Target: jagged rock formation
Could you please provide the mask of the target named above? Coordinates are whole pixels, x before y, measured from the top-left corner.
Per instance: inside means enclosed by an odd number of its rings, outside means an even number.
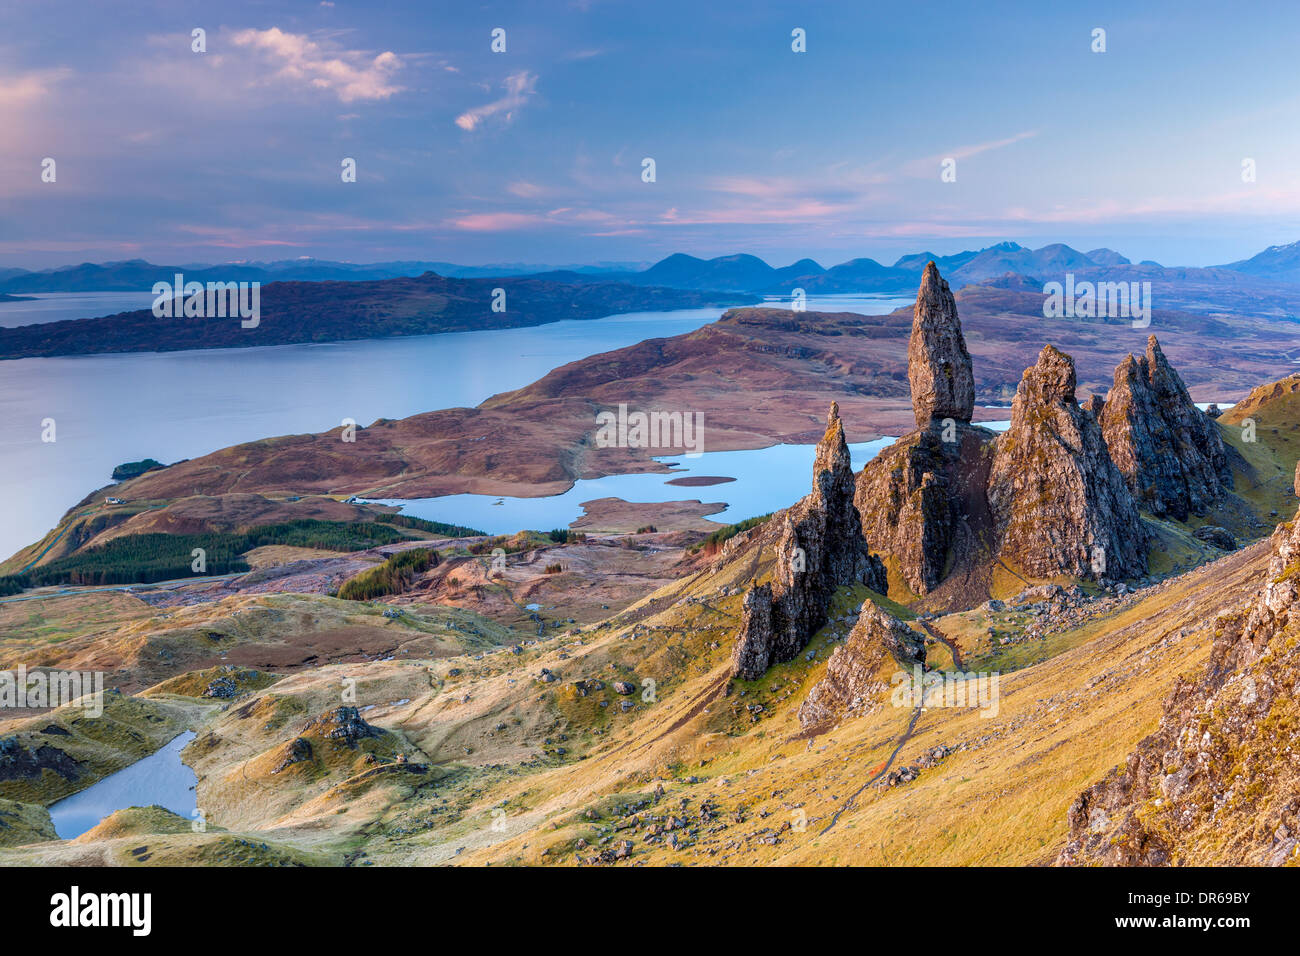
[[[965,564],[978,552],[978,532],[987,522],[988,509],[985,491],[994,433],[976,426],[954,423],[945,426],[937,422],[901,438],[865,465],[859,476],[855,496],[867,540],[894,557],[900,574],[913,594],[926,595],[935,589],[953,569]]]
[[[932,261],[925,269],[917,299],[909,348],[909,376],[917,430],[903,437],[864,466],[854,495],[866,536],[873,546],[894,557],[905,583],[914,594],[925,595],[934,590],[952,569],[966,563],[976,550],[976,535],[988,512],[984,491],[992,432],[969,424],[974,404],[973,372],[953,297]]]
[[[1170,366],[1155,336],[1151,334],[1144,357],[1129,356],[1115,369],[1114,382],[1099,418],[1110,455],[1140,505],[1156,516],[1186,520],[1190,514],[1204,515],[1211,504],[1234,485],[1221,437],[1209,417],[1194,405],[1178,373]]]
[[[835,649],[828,663],[826,674],[812,689],[800,708],[798,716],[802,727],[807,728],[875,710],[890,687],[890,676],[900,669],[910,672],[914,666],[924,666],[926,653],[923,637],[869,601],[865,602],[857,620],[845,643]]]
[[[1126,578],[1146,572],[1145,547],[1147,536],[1126,483],[1110,457],[1099,423],[1075,402],[1076,376],[1073,359],[1049,345],[1042,350],[1036,364],[1025,372],[1014,399],[1011,426],[997,441],[987,492],[999,542],[999,558],[1008,565],[1038,578],[1056,576]]]
[[[772,663],[791,660],[827,620],[827,606],[837,586],[860,582],[883,594],[887,586],[883,565],[870,554],[853,499],[854,485],[850,455],[836,403],[831,405],[825,434],[817,449],[812,493],[781,515],[775,582],[754,587],[745,597],[742,624],[733,655],[735,675],[748,680],[762,675]]]
[[[947,283],[940,275],[932,260],[924,269],[915,306],[913,324],[908,351],[908,371],[914,414],[918,428],[924,428],[932,421],[950,418],[958,422],[970,423],[974,405],[974,381],[970,356],[963,337],[954,298]]]
[[[1197,681],[1180,678],[1166,699],[1159,730],[1140,742],[1125,764],[1081,794],[1069,809],[1070,836],[1057,864],[1173,865],[1211,862],[1275,866],[1300,859],[1300,757],[1293,730],[1300,722],[1300,645],[1296,638],[1296,606],[1300,596],[1300,518],[1275,530],[1266,582],[1252,608],[1225,612],[1215,622],[1215,638],[1205,671]]]

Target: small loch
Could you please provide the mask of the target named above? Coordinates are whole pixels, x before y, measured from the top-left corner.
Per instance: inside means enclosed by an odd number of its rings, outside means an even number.
[[[197,734],[186,730],[156,752],[101,780],[95,784],[52,805],[49,809],[57,834],[62,839],[74,839],[93,828],[109,815],[120,809],[158,805],[188,819],[192,818],[197,805],[197,777],[193,770],[181,761],[181,751]]]

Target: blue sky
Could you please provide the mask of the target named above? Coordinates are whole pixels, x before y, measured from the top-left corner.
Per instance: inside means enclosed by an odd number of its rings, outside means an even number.
[[[357,261],[397,259],[549,263],[654,260],[677,250],[707,256],[745,251],[781,265],[808,255],[828,265],[863,254],[886,261],[922,248],[943,254],[1002,240],[1114,247],[1132,258],[1193,265],[1230,261],[1300,237],[1300,96],[1294,69],[1300,5],[1167,3],[966,3],[572,2],[64,2],[49,0],[0,8],[0,265],[32,267],[138,257],[169,263],[310,256]],[[340,182],[342,158],[356,158],[358,182]],[[193,28],[207,30],[207,53],[191,52]],[[490,52],[491,30],[506,30],[506,53]],[[655,158],[657,182],[641,182],[642,158]],[[45,157],[56,159],[57,182],[40,182]],[[941,182],[941,161],[956,158],[956,182]],[[806,30],[807,53],[790,50],[795,27]],[[1090,50],[1096,27],[1106,29],[1106,53]],[[1241,181],[1245,158],[1256,161],[1256,182]]]

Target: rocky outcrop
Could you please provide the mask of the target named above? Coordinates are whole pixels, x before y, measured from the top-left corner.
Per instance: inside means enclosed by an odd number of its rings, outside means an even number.
[[[974,402],[974,381],[970,356],[963,337],[954,298],[947,283],[940,275],[932,260],[924,269],[914,310],[913,324],[908,350],[908,373],[915,419],[918,428],[925,428],[931,421],[947,419],[969,423],[972,417]]]
[[[908,356],[913,409],[918,428],[867,463],[858,479],[854,499],[862,518],[864,533],[873,547],[893,557],[908,588],[916,595],[927,595],[955,568],[961,567],[976,550],[976,535],[988,512],[984,488],[993,433],[970,424],[974,400],[973,372],[955,303],[948,286],[932,261],[924,271],[915,307]]]
[[[879,706],[889,688],[891,675],[901,669],[910,673],[913,667],[926,664],[924,638],[870,602],[865,602],[857,620],[846,641],[832,653],[825,676],[812,689],[799,710],[799,721],[804,728],[824,725],[848,717],[867,713]]]
[[[828,604],[837,587],[860,582],[883,594],[887,586],[882,564],[870,554],[853,499],[854,485],[850,456],[836,404],[832,403],[824,436],[816,452],[812,493],[777,518],[780,531],[773,584],[756,586],[745,596],[742,624],[733,654],[734,673],[743,679],[756,679],[773,663],[791,660],[826,622]]]
[[[24,743],[16,736],[0,738],[0,783],[22,778],[40,779],[46,769],[68,780],[76,780],[81,776],[82,763],[61,750],[46,744],[33,745]]]
[[[1158,517],[1185,521],[1191,514],[1202,515],[1234,485],[1231,472],[1219,431],[1210,418],[1196,407],[1176,370],[1170,366],[1154,335],[1149,336],[1145,356],[1128,356],[1115,370],[1114,383],[1100,416],[1103,434],[1111,456],[1139,505]]]
[[[907,587],[916,595],[924,596],[938,587],[947,575],[969,563],[982,549],[978,538],[981,527],[987,524],[988,508],[985,491],[994,433],[970,424],[937,422],[901,438],[865,465],[858,478],[854,499],[861,515],[864,535],[878,550],[892,556]]]
[[[1076,376],[1073,359],[1049,345],[1043,349],[1036,364],[1025,372],[1014,399],[1010,429],[998,438],[990,472],[987,495],[995,526],[999,559],[1020,572],[1042,578],[1056,576],[1123,578],[1145,574],[1147,536],[1126,483],[1110,456],[1098,422],[1075,402]]]
[[[350,749],[355,749],[359,741],[369,738],[381,738],[387,733],[383,729],[369,724],[361,718],[359,710],[355,707],[341,706],[310,721],[304,727],[300,739],[315,736],[341,742]]]
[[[1300,594],[1300,518],[1279,526],[1274,534],[1265,585],[1249,609],[1224,612],[1214,623],[1215,637],[1207,665],[1198,680],[1179,679],[1165,701],[1159,729],[1140,743],[1124,764],[1080,795],[1069,809],[1069,838],[1057,864],[1168,865],[1215,863],[1274,865],[1300,861],[1300,758],[1296,751],[1294,729],[1300,722],[1300,641],[1296,640]]]
[[[277,775],[295,764],[311,761],[313,757],[313,749],[309,741],[302,737],[297,737],[286,746],[284,755],[278,764],[270,772]]]

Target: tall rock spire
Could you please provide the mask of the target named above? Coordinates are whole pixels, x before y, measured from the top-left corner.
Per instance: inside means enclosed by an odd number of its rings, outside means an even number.
[[[870,554],[854,499],[855,485],[850,456],[837,404],[831,403],[825,435],[817,447],[811,493],[782,514],[775,515],[769,524],[780,533],[775,547],[776,563],[773,582],[753,588],[746,596],[741,627],[733,654],[734,672],[743,679],[752,680],[764,673],[771,664],[791,660],[827,621],[827,606],[837,587],[860,582],[883,594],[888,584],[882,563]]]
[[[932,260],[924,270],[914,310],[914,319],[908,350],[908,370],[914,414],[918,428],[924,428],[933,420],[953,419],[958,422],[970,423],[974,405],[974,384],[971,359],[964,340],[954,298],[947,283],[940,275],[936,265]]]
[[[977,531],[987,526],[988,507],[985,493],[991,432],[970,424],[974,403],[974,385],[971,358],[965,344],[953,295],[932,261],[924,270],[916,302],[908,355],[911,392],[917,430],[903,437],[866,464],[858,478],[855,497],[868,543],[893,558],[911,593],[927,596],[952,575],[963,579],[983,547]]]

